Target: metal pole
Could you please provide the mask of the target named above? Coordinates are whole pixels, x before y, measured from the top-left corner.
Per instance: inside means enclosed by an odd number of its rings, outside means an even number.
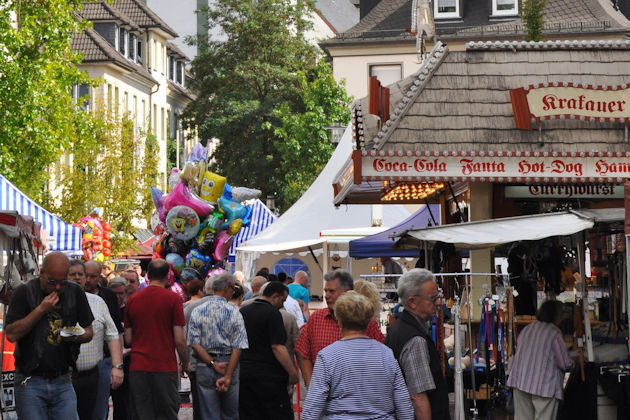
[[[465,280],[467,296],[467,321],[468,327],[469,343],[471,363],[471,374],[472,396],[473,401],[472,416],[473,419],[477,419],[476,387],[475,374],[475,361],[473,355],[473,349],[472,326],[471,320],[473,307],[471,294],[472,292],[472,276],[466,276]],[[471,285],[469,288],[469,281],[470,280]]]
[[[454,390],[455,420],[465,420],[463,393],[463,379],[462,374],[461,353],[460,330],[460,314],[459,297],[455,295],[455,302],[451,310],[454,320],[454,343],[455,375]]]
[[[588,306],[588,291],[586,286],[585,263],[585,236],[583,231],[578,234],[577,248],[578,246],[578,261],[581,278],[581,283],[580,285],[581,289],[584,326],[585,338],[587,355],[587,359],[590,363],[594,361],[593,352],[592,336]]]

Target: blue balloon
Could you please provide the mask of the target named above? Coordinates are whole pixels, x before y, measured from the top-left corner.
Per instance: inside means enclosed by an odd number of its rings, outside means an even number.
[[[192,249],[186,257],[186,267],[190,267],[195,269],[199,271],[203,278],[205,278],[209,269],[210,269],[212,261],[212,257],[204,254],[197,249]]]

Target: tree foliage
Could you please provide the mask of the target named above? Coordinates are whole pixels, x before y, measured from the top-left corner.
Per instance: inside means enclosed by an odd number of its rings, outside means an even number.
[[[60,0],[32,1],[0,0],[0,105],[0,172],[28,194],[37,199],[42,198],[48,169],[75,140],[82,137],[91,129],[91,121],[74,103],[71,93],[73,85],[88,82],[88,77],[76,67],[81,57],[72,51],[71,42],[73,34],[84,29],[87,23],[77,19],[74,12],[81,7],[81,0]]]
[[[527,29],[527,33],[525,39],[528,41],[540,41],[544,26],[544,20],[546,0],[524,0],[523,5],[522,17]]]
[[[318,62],[318,49],[306,41],[303,34],[312,26],[308,18],[313,11],[311,0],[215,0],[207,11],[209,27],[218,27],[222,34],[220,39],[197,38],[201,52],[193,62],[193,72],[199,85],[198,98],[188,106],[185,115],[191,124],[196,125],[202,138],[216,137],[221,141],[213,156],[216,161],[212,169],[228,178],[229,184],[260,188],[265,195],[276,195],[279,208],[286,209],[292,204],[316,177],[332,152],[328,135],[323,127],[335,121],[347,122],[349,118],[349,100],[342,86],[334,81],[330,67],[322,62]]]
[[[93,122],[91,135],[72,145],[73,154],[70,162],[62,165],[58,184],[61,191],[60,200],[55,210],[66,220],[75,221],[88,214],[95,207],[103,208],[103,219],[111,224],[114,237],[112,252],[124,251],[133,244],[134,219],[150,217],[146,204],[151,202],[150,194],[139,194],[140,191],[149,191],[155,182],[157,170],[153,148],[158,149],[155,137],[147,136],[145,143],[145,154],[147,159],[139,159],[134,130],[134,123],[126,116],[117,120],[110,117],[103,112],[97,112],[88,115]]]

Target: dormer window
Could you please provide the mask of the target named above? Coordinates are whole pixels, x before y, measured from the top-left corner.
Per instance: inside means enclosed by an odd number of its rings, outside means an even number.
[[[434,0],[434,18],[438,19],[447,18],[460,18],[460,7],[459,0]],[[496,2],[500,0],[492,0]]]
[[[119,41],[118,43],[119,51],[122,55],[126,57],[127,45],[127,30],[120,28],[119,31]]]
[[[176,77],[175,76],[175,60],[174,56],[170,55],[168,57],[168,79],[172,81],[175,81]]]
[[[518,5],[518,0],[492,0],[493,9],[492,16],[515,16],[519,14]]]
[[[136,62],[141,65],[143,64],[143,42],[138,37],[137,41],[136,58]]]
[[[128,39],[128,58],[133,61],[137,60],[136,59],[137,35],[133,34],[129,34]]]

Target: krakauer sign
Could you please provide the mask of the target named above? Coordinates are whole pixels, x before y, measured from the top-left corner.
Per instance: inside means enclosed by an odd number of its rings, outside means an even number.
[[[435,181],[471,180],[505,182],[524,182],[531,181],[556,183],[593,182],[621,182],[630,176],[630,155],[624,152],[614,153],[559,153],[554,155],[549,153],[504,152],[401,152],[391,151],[387,152],[361,152],[360,172],[355,171],[355,175],[360,175],[364,180]]]
[[[533,85],[511,90],[510,94],[517,128],[531,130],[531,120],[540,121],[544,119],[579,119],[587,121],[601,121],[628,122],[630,118],[630,90],[627,85],[613,86],[591,85],[553,82],[545,84]]]

